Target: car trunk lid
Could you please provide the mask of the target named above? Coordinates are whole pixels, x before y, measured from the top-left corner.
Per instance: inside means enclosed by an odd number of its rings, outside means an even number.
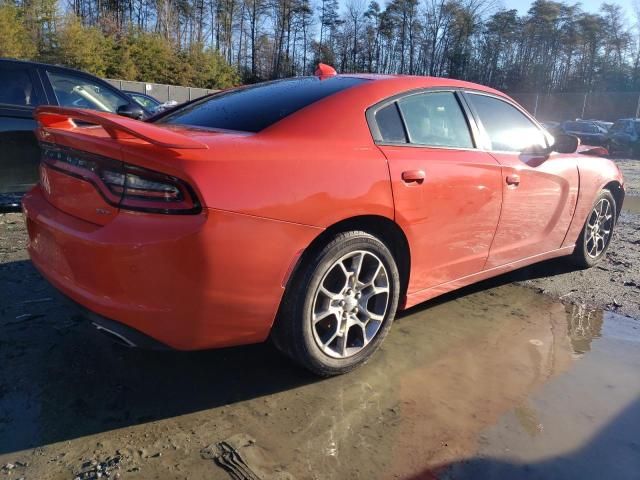
[[[153,148],[168,156],[177,151],[187,149],[207,149],[206,145],[192,138],[164,128],[111,114],[78,109],[70,109],[55,107],[39,107],[35,113],[39,124],[38,135],[42,150],[42,159],[40,169],[40,182],[47,200],[57,208],[73,216],[98,225],[106,225],[116,216],[121,208],[164,213],[194,211],[199,205],[194,193],[186,183],[174,177],[123,160],[123,149],[135,144],[139,148]]]

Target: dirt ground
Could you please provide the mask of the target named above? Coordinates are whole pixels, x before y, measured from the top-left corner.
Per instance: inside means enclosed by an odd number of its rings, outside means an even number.
[[[561,260],[543,263],[453,293],[402,313],[378,355],[362,369],[341,377],[321,381],[292,365],[268,344],[198,353],[154,352],[123,349],[100,336],[33,270],[26,252],[26,232],[19,213],[0,214],[0,478],[49,480],[82,478],[165,479],[343,479],[590,478],[633,479],[640,470],[640,373],[640,197],[629,196],[606,260],[594,269],[577,271]],[[620,161],[631,194],[640,195],[640,161]],[[239,457],[224,452],[231,448]]]

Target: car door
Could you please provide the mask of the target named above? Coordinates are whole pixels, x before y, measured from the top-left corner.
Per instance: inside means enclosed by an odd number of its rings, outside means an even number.
[[[409,286],[409,294],[429,288],[481,271],[486,261],[497,224],[501,205],[501,170],[499,164],[491,155],[476,148],[472,133],[474,126],[463,110],[460,99],[455,91],[442,90],[411,93],[380,104],[367,113],[376,142],[388,160],[397,221],[407,235],[411,250],[412,270]]]
[[[2,79],[0,93],[0,193],[2,197],[0,203],[10,203],[8,194],[20,194],[28,190],[38,179],[38,166],[40,158],[39,149],[34,131],[36,127],[36,123],[33,117],[33,112],[36,106],[46,102],[43,90],[34,69],[30,64],[21,62],[6,62],[0,61],[0,78]]]
[[[466,92],[464,96],[474,112],[484,147],[500,163],[502,170],[503,198],[500,219],[490,251],[486,269],[506,264],[560,248],[565,237],[574,213],[578,191],[578,170],[575,155],[552,153],[543,153],[550,140],[539,126],[521,109],[505,99],[476,92]]]

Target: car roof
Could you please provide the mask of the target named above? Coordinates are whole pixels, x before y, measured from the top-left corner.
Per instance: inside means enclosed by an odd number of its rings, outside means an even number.
[[[487,86],[471,82],[444,77],[424,76],[393,74],[354,73],[352,74],[342,74],[337,76],[361,78],[378,82],[384,82],[390,84],[397,85],[400,90],[404,90],[408,87],[425,88],[437,87],[450,88],[458,88],[476,90],[499,95],[506,96],[504,93]],[[359,88],[359,85],[354,88]]]
[[[40,67],[53,68],[73,73],[75,73],[100,79],[101,81],[105,81],[97,76],[87,72],[80,70],[64,66],[31,61],[0,57],[0,63],[9,63],[22,64],[36,66]]]

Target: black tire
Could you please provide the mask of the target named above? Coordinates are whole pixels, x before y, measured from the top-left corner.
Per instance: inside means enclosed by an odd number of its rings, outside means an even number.
[[[605,189],[600,192],[596,198],[592,207],[586,219],[571,258],[572,262],[581,268],[589,268],[595,265],[602,260],[606,254],[612,238],[617,218],[617,208],[615,200],[610,191]],[[589,253],[593,246],[593,240],[591,240],[589,235],[590,231],[589,222],[598,206],[604,200],[610,203],[611,215],[610,232],[604,243],[604,247],[595,256]]]
[[[323,247],[309,252],[301,261],[301,265],[294,274],[285,293],[271,337],[276,347],[300,365],[317,375],[325,377],[346,373],[365,363],[378,348],[391,327],[397,309],[400,287],[400,278],[396,263],[390,251],[384,243],[374,236],[362,231],[350,231],[337,234]],[[383,278],[387,280],[389,290],[384,314],[377,331],[363,348],[348,358],[335,358],[324,352],[315,339],[312,323],[312,316],[318,290],[321,283],[339,260],[352,253],[361,251],[368,252],[374,255],[376,260],[384,266],[386,273]],[[342,320],[336,317],[336,329]]]

